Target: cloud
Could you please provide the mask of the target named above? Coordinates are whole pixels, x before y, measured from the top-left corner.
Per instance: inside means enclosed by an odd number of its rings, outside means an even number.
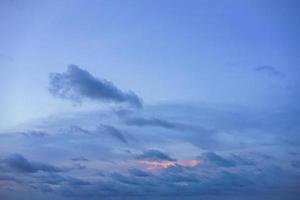
[[[92,75],[87,71],[82,69],[75,65],[69,65],[67,71],[63,73],[50,73],[50,84],[49,91],[53,96],[74,101],[75,102],[81,102],[85,99],[90,99],[100,101],[118,103],[127,103],[136,107],[142,107],[142,103],[140,98],[136,94],[131,91],[127,92],[124,92],[119,89],[112,83],[106,80],[97,78]]]
[[[213,152],[205,152],[207,153],[203,153],[200,157],[201,160],[205,162],[204,163],[208,164],[212,164],[221,167],[232,167],[236,166],[236,163],[234,161],[227,159],[226,159],[219,155]]]
[[[157,118],[151,118],[135,117],[132,117],[128,118],[124,118],[126,124],[131,126],[146,127],[148,126],[153,127],[158,127],[175,130],[182,130],[189,129],[193,128],[189,126],[184,124],[173,122]]]
[[[129,170],[130,174],[131,174],[138,177],[146,177],[151,175],[149,173],[139,169],[133,168],[135,169],[131,169]]]
[[[240,155],[234,154],[232,153],[228,155],[225,157],[218,154],[214,152],[206,152],[199,156],[198,158],[203,165],[205,166],[212,167],[216,166],[217,167],[230,167],[249,166],[255,166],[255,162],[248,158],[245,158]],[[260,157],[258,155],[254,157],[256,158]]]
[[[12,57],[5,54],[0,53],[0,61],[8,62],[12,62],[14,59]]]
[[[260,72],[264,72],[269,74],[270,75],[280,77],[285,77],[285,74],[277,69],[273,66],[267,65],[261,65],[263,66],[259,66],[255,68],[255,71]]]
[[[71,160],[75,162],[80,161],[90,161],[88,159],[82,156],[78,156],[80,157],[75,157],[71,159]]]
[[[79,186],[91,184],[87,181],[84,181],[80,179],[76,178],[72,176],[56,174],[50,173],[52,174],[45,174],[37,176],[38,179],[34,181],[38,184],[35,185],[45,184],[60,185],[61,185],[65,184],[75,186]]]
[[[29,130],[25,132],[22,132],[23,135],[27,137],[32,137],[43,138],[47,136],[49,136],[49,134],[45,132],[41,131],[31,130]]]
[[[177,160],[170,157],[170,156],[158,150],[152,149],[145,151],[140,155],[137,156],[137,159],[143,160],[154,161],[175,161]]]
[[[14,176],[5,174],[0,174],[0,181],[11,181],[18,182],[18,181]]]
[[[182,173],[175,172],[177,171],[172,171],[172,168],[167,168],[169,169],[165,169],[164,174],[162,174],[162,178],[161,179],[167,182],[174,183],[196,183],[200,182],[199,179],[200,178],[197,174],[186,172]]]
[[[117,113],[129,118],[141,114],[149,115],[155,113],[155,116],[168,116],[183,124],[189,124],[198,130],[199,126],[219,130],[215,132],[196,131],[176,132],[163,129],[153,129],[147,126],[141,129],[130,126],[125,126],[113,111],[108,112],[96,111],[85,113],[77,113],[71,117],[62,115],[52,118],[60,125],[54,125],[56,129],[50,127],[46,118],[46,128],[26,127],[25,130],[37,130],[24,132],[27,137],[22,136],[22,131],[18,130],[17,134],[1,134],[0,139],[1,153],[5,155],[10,152],[19,152],[30,155],[33,160],[44,154],[46,162],[50,164],[63,163],[67,170],[55,174],[50,170],[41,170],[40,166],[45,164],[33,162],[24,158],[22,164],[7,164],[7,159],[0,159],[0,186],[4,185],[16,189],[23,187],[26,192],[32,192],[32,197],[21,199],[45,199],[33,196],[40,192],[43,196],[54,195],[58,198],[48,199],[66,200],[89,199],[87,200],[106,199],[118,200],[125,199],[161,199],[168,200],[178,198],[192,200],[201,198],[208,199],[232,199],[226,195],[238,196],[234,199],[247,199],[250,193],[261,199],[273,199],[272,196],[264,196],[272,193],[290,194],[297,199],[299,191],[299,170],[298,155],[287,154],[287,149],[291,152],[299,152],[299,146],[284,146],[283,142],[276,145],[265,145],[261,142],[269,141],[281,133],[283,138],[288,138],[294,126],[284,126],[283,132],[274,132],[280,124],[291,124],[298,127],[298,123],[292,123],[286,118],[282,121],[271,120],[276,116],[272,114],[262,118],[258,115],[244,117],[246,113],[237,112],[232,114],[214,110],[210,112],[196,108],[182,109],[177,105],[167,110],[162,107],[156,108],[148,108],[130,113],[126,112]],[[248,122],[256,118],[263,122],[264,126]],[[15,198],[2,198],[5,189],[0,187],[0,199],[11,200]],[[270,170],[270,166],[283,166],[281,170]],[[123,145],[122,136],[128,141],[130,145]],[[6,189],[6,193],[12,194],[17,192]],[[24,191],[18,191],[19,196],[23,197]],[[202,151],[207,152],[196,158]],[[85,158],[89,160],[82,165]],[[45,137],[43,133],[49,133]],[[204,144],[209,145],[207,149]]]
[[[75,125],[71,125],[69,128],[68,132],[72,133],[73,134],[78,134],[87,135],[91,134],[90,131],[80,127],[80,126]]]
[[[118,109],[114,111],[117,116],[122,120],[124,121],[126,125],[130,126],[145,127],[159,127],[167,129],[180,130],[191,128],[191,127],[185,124],[183,124],[162,119],[154,117],[147,118],[142,116],[136,116],[137,113],[135,113],[131,110],[127,109]]]
[[[196,166],[201,162],[198,160],[190,160],[172,161],[153,161],[145,160],[141,160],[137,162],[141,164],[148,166],[147,167],[146,169],[149,171],[155,171],[157,170],[170,168],[175,171],[179,171],[185,168],[191,168]]]
[[[300,168],[300,160],[293,160],[291,163],[292,166],[296,168]]]
[[[112,177],[114,181],[116,181],[129,185],[135,185],[146,184],[146,181],[141,181],[140,177],[134,176],[125,176],[121,174],[117,173],[113,173],[112,175],[111,173],[111,177]],[[149,184],[152,182],[148,182]]]
[[[6,169],[9,171],[14,171],[22,173],[35,173],[39,171],[50,172],[59,172],[63,171],[63,170],[57,167],[50,165],[42,163],[36,162],[32,162],[23,157],[22,155],[18,154],[13,154],[9,156],[2,161],[5,165],[5,169]]]
[[[99,129],[104,131],[109,134],[113,137],[126,144],[128,144],[128,142],[124,135],[117,129],[115,127],[107,125],[101,124],[100,125]]]

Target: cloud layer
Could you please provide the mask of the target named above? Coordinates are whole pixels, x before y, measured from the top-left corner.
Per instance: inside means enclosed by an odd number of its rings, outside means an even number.
[[[86,113],[78,113],[72,117],[61,115],[45,119],[19,131],[0,134],[0,199],[15,200],[19,199],[68,200],[85,199],[89,200],[104,199],[118,200],[159,199],[165,200],[178,199],[194,200],[199,199],[217,200],[248,199],[282,199],[295,200],[299,197],[300,174],[299,167],[300,153],[300,143],[298,139],[299,123],[283,120],[292,117],[296,113],[258,113],[249,115],[243,111],[221,111],[182,106],[176,104],[176,109],[170,109],[173,105],[161,106],[131,111],[128,116],[116,117],[116,111],[97,111]],[[154,125],[134,126],[123,121],[132,117],[144,119],[151,119],[153,113],[170,122],[175,121],[181,124],[189,124],[194,129],[160,128],[160,123]],[[211,129],[215,131],[202,131]]]

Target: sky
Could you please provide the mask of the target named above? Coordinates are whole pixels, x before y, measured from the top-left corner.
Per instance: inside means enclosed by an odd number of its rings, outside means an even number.
[[[297,0],[152,0],[111,0],[64,0],[42,1],[0,0],[0,9],[0,199],[15,200],[21,199],[58,200],[81,199],[106,199],[110,200],[127,199],[212,199],[298,199],[300,184],[300,78],[300,38],[300,16],[299,12],[300,4]]]

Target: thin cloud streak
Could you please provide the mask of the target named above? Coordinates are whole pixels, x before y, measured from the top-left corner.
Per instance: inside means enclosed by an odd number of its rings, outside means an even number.
[[[255,71],[259,72],[266,73],[272,76],[282,77],[282,78],[286,76],[285,73],[284,73],[280,71],[276,68],[274,66],[268,65],[262,65],[257,67],[256,66]]]

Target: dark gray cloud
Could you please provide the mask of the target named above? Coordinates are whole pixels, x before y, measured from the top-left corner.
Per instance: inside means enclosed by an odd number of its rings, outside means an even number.
[[[5,166],[3,167],[7,170],[10,171],[14,171],[22,173],[34,173],[39,171],[50,172],[59,172],[63,171],[63,170],[55,166],[50,165],[42,163],[36,162],[32,162],[23,157],[22,155],[18,154],[13,154],[7,157],[2,161]]]
[[[76,125],[72,125],[68,127],[59,129],[60,135],[61,136],[57,136],[53,137],[53,140],[57,140],[60,137],[65,140],[65,144],[66,144],[71,141],[70,140],[70,136],[72,138],[73,142],[75,141],[80,142],[82,146],[85,142],[83,141],[90,142],[95,140],[104,142],[104,140],[110,143],[114,141],[116,141],[115,145],[120,145],[120,143],[128,145],[129,144],[128,140],[124,134],[118,129],[113,126],[105,124],[101,124],[98,124],[96,128],[92,129],[87,129]],[[104,145],[103,144],[98,146],[100,147]]]
[[[126,144],[128,144],[128,142],[124,135],[116,128],[115,127],[103,124],[100,124],[99,129],[100,131],[104,131],[104,132],[109,134],[113,137]]]
[[[49,134],[45,132],[41,131],[33,130],[29,130],[25,132],[22,132],[23,135],[27,137],[32,137],[43,138],[47,136],[49,136]]]
[[[213,152],[205,152],[207,153],[203,153],[200,157],[201,160],[204,161],[205,164],[211,164],[222,167],[235,167],[236,165],[237,164],[233,161],[228,159],[226,159],[219,155]]]
[[[126,184],[131,186],[131,185],[135,186],[135,185],[139,186],[140,185],[146,185],[148,186],[153,184],[152,182],[147,179],[140,179],[143,177],[133,176],[126,176],[119,173],[115,173],[111,174],[111,176],[114,181],[117,181],[121,183]]]
[[[300,168],[300,160],[293,160],[291,163],[292,166],[296,168]]]
[[[172,158],[168,155],[167,154],[162,152],[158,150],[152,149],[145,151],[140,155],[137,156],[137,159],[147,160],[154,161],[176,161],[176,160]]]
[[[163,119],[155,117],[148,117],[148,118],[141,116],[136,116],[134,112],[132,110],[124,109],[117,109],[119,110],[115,110],[116,115],[121,119],[128,125],[130,126],[147,127],[159,127],[169,129],[177,130],[192,129],[193,127],[189,125],[181,123],[170,121]]]
[[[0,181],[11,181],[18,182],[17,178],[10,174],[0,174]]]
[[[228,159],[232,161],[230,162],[233,162],[238,165],[243,165],[254,166],[255,164],[255,162],[250,159],[246,158],[244,158],[241,156],[235,154],[231,154],[229,158]],[[267,155],[263,155],[266,157],[267,157]]]
[[[134,117],[130,117],[128,118],[124,118],[125,123],[128,125],[132,126],[147,127],[147,126],[152,127],[158,127],[175,130],[182,130],[191,129],[193,128],[187,125],[175,122],[173,122],[157,118],[152,118]]]
[[[181,171],[180,174],[177,170],[173,170],[173,168],[166,168],[166,170],[165,168],[162,176],[161,174],[161,180],[162,180],[168,183],[183,183],[181,182],[188,183],[200,183],[200,176],[194,173],[192,173],[188,171]]]
[[[66,185],[79,186],[91,184],[87,181],[85,181],[78,178],[72,177],[74,176],[56,174],[50,173],[47,174],[39,175],[35,181],[37,183],[36,185],[46,184],[59,185],[68,184]]]
[[[127,92],[124,92],[119,89],[112,83],[106,80],[97,78],[92,75],[87,71],[82,69],[75,65],[69,65],[67,72],[61,73],[50,73],[50,85],[49,90],[51,94],[55,96],[60,98],[67,99],[77,102],[82,102],[82,100],[86,98],[89,99],[109,102],[120,103],[127,103],[134,106],[138,107],[142,107],[142,103],[140,98],[136,94],[131,91]]]
[[[213,182],[218,183],[219,188],[220,186],[219,190],[224,192],[228,189],[239,190],[240,188],[241,192],[243,188],[247,186],[254,185],[254,182],[248,173],[241,172],[239,173],[235,173],[226,171],[222,171],[219,176],[217,176]]]
[[[245,158],[240,155],[232,154],[228,155],[225,157],[218,154],[214,152],[205,152],[201,156],[197,157],[204,163],[201,163],[205,166],[209,166],[209,167],[213,166],[218,167],[229,167],[248,166],[255,166],[255,162],[249,158]],[[258,157],[257,155],[256,158]]]
[[[79,134],[88,135],[92,133],[88,130],[76,125],[71,125],[67,131],[68,132],[72,134]]]
[[[273,66],[267,65],[262,65],[257,67],[256,66],[255,71],[260,72],[268,73],[269,75],[274,76],[281,77],[285,77],[285,74]]]
[[[146,177],[151,175],[149,173],[139,169],[131,169],[129,170],[130,174],[131,174],[135,176],[142,177]]]
[[[88,161],[88,159],[82,156],[78,156],[80,157],[75,157],[70,160],[77,162],[75,161]]]

